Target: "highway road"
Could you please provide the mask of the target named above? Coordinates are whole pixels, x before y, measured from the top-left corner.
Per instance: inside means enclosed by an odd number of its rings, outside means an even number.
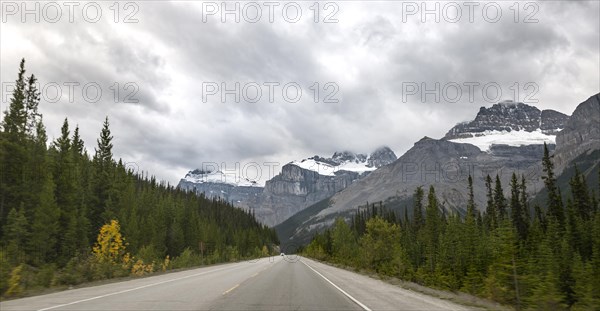
[[[293,256],[276,256],[255,261],[234,263],[188,270],[96,286],[74,289],[50,294],[0,302],[1,311],[16,310],[467,310],[467,307],[429,296],[400,288],[359,274],[333,267],[305,258]]]

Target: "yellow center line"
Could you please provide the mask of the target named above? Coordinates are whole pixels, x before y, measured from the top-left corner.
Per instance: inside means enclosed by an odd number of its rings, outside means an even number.
[[[224,292],[223,293],[222,295],[226,295],[227,294],[235,289],[240,286],[240,284],[236,284],[236,285]]]
[[[261,272],[266,270],[270,268],[272,266],[268,266],[263,269],[255,273],[246,279],[239,283],[234,286],[221,294],[224,295],[225,295],[229,293],[238,287],[243,283],[259,275]]]

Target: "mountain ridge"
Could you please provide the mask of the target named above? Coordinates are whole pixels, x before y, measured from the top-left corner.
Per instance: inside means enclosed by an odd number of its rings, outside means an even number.
[[[556,135],[563,127],[569,116],[554,110],[549,109],[541,110],[537,107],[528,105],[520,102],[508,101],[503,101],[488,108],[481,107],[474,120],[459,123],[449,130],[446,134],[443,139],[450,140],[454,139],[467,138],[477,135],[486,131],[523,131],[532,132],[538,130],[547,135]]]
[[[380,202],[391,206],[410,205],[412,194],[416,187],[433,185],[445,211],[462,213],[466,202],[467,184],[466,180],[470,173],[474,179],[475,201],[479,210],[484,210],[486,203],[484,177],[488,175],[494,176],[498,174],[507,194],[509,179],[513,172],[526,177],[528,192],[531,198],[543,188],[541,163],[544,141],[535,140],[527,141],[523,144],[491,144],[485,150],[467,142],[455,142],[465,138],[454,138],[460,134],[477,132],[483,136],[493,131],[502,131],[505,136],[526,131],[547,136],[559,135],[556,140],[559,145],[548,144],[549,150],[555,154],[555,163],[560,167],[560,159],[565,163],[588,150],[600,149],[600,95],[594,95],[585,102],[578,105],[573,114],[573,118],[552,110],[542,110],[518,103],[501,103],[493,106],[502,114],[518,114],[522,115],[521,121],[506,125],[495,126],[494,122],[502,122],[503,117],[488,115],[489,108],[482,107],[477,115],[484,125],[477,128],[465,126],[474,121],[460,123],[451,129],[446,136],[438,140],[426,136],[415,143],[413,147],[391,164],[379,169],[323,202],[313,215],[302,215],[303,219],[297,219],[294,214],[284,225],[275,227],[277,231],[288,235],[280,237],[284,243],[302,244],[309,236],[331,224],[336,217],[349,218],[358,207],[375,202]],[[286,223],[298,223],[302,224],[294,230],[285,228]],[[453,180],[441,180],[453,176]],[[564,127],[559,133],[554,130]],[[519,109],[530,113],[521,113]],[[566,140],[572,144],[567,146]],[[542,116],[547,120],[542,122]]]
[[[347,151],[335,152],[331,157],[327,158],[316,155],[312,157],[298,161],[292,161],[284,165],[280,173],[272,178],[266,181],[264,187],[232,175],[228,181],[227,175],[219,171],[209,172],[198,169],[191,171],[179,182],[178,187],[187,190],[213,198],[220,198],[231,202],[238,207],[252,210],[260,221],[266,225],[273,226],[283,221],[299,211],[344,189],[357,180],[366,176],[373,171],[396,160],[396,155],[388,146],[378,148],[368,155]]]

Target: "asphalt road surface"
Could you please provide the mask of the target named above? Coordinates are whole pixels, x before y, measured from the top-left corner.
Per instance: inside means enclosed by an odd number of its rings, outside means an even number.
[[[250,262],[242,262],[195,269],[90,287],[68,290],[51,294],[6,301],[0,303],[0,311],[14,310],[466,310],[466,307],[433,297],[407,290],[358,274],[319,263],[309,259],[292,256],[277,256]]]

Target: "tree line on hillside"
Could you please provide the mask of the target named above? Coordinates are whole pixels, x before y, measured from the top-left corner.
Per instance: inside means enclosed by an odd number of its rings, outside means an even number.
[[[520,179],[513,172],[510,184],[510,195],[505,197],[502,184],[496,175],[495,183],[489,175],[485,180],[487,201],[484,213],[479,212],[474,200],[472,177],[467,178],[469,193],[465,217],[460,217],[457,213],[446,214],[436,196],[434,187],[430,186],[425,203],[425,192],[421,186],[414,191],[414,212],[411,218],[406,212],[402,217],[380,205],[358,210],[349,223],[338,218],[331,229],[317,235],[302,251],[307,256],[377,273],[384,276],[396,277],[428,286],[455,291],[462,291],[521,309],[556,310],[564,309],[583,310],[600,310],[600,207],[594,190],[588,188],[583,176],[577,168],[570,182],[570,191],[565,202],[557,185],[549,150],[544,147],[543,178],[548,194],[545,209],[537,205],[530,209],[524,176]]]
[[[85,148],[77,126],[73,130],[66,118],[62,126],[60,137],[48,144],[48,137],[38,109],[40,98],[35,76],[25,77],[25,61],[22,60],[9,107],[5,112],[0,131],[0,292],[6,296],[18,295],[28,289],[58,285],[68,285],[105,278],[132,274],[138,275],[155,271],[250,258],[267,255],[273,252],[273,246],[279,243],[275,231],[257,222],[251,213],[233,207],[230,203],[215,199],[211,200],[157,181],[154,177],[143,176],[126,168],[122,160],[114,161],[112,151],[112,138],[107,117],[104,123],[94,153],[91,157]]]

